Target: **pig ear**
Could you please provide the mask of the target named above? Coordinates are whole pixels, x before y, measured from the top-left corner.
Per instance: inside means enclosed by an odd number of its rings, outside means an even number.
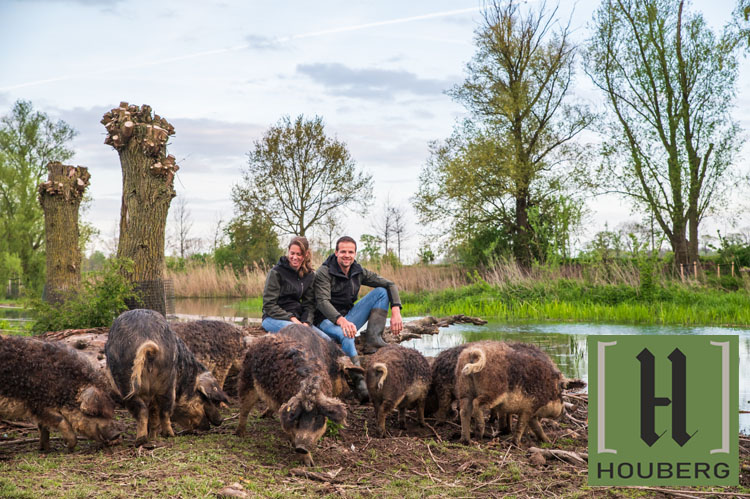
[[[80,408],[83,413],[90,416],[96,416],[113,417],[113,407],[109,407],[113,404],[107,404],[106,395],[94,386],[89,386],[80,394]]]
[[[217,381],[209,371],[207,371],[200,374],[197,378],[197,390],[201,395],[204,398],[214,403],[219,404],[223,402],[228,404],[229,401],[225,393],[220,389]]]
[[[357,372],[361,374],[365,374],[365,370],[362,367],[354,365],[351,361],[350,357],[346,356],[341,356],[337,358],[337,364],[340,370],[341,371],[349,374],[352,372]]]
[[[282,427],[286,426],[288,427],[298,418],[302,411],[302,408],[298,398],[295,396],[287,402],[280,407],[279,411]]]
[[[319,401],[319,406],[322,414],[332,421],[339,423],[344,423],[347,413],[346,405],[337,399],[329,397],[322,397]]]

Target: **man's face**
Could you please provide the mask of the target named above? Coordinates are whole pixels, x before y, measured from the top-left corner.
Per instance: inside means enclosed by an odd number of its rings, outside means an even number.
[[[335,253],[339,267],[343,270],[348,269],[353,263],[356,257],[356,247],[354,243],[350,242],[340,242],[337,249]]]

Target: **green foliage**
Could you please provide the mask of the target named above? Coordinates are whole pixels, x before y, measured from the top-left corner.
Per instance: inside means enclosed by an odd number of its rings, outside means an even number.
[[[697,259],[699,224],[706,214],[728,200],[732,186],[746,182],[746,175],[732,165],[742,143],[739,125],[731,114],[735,105],[739,47],[732,22],[720,33],[715,33],[700,13],[690,11],[691,4],[666,0],[604,0],[594,15],[593,33],[588,45],[584,67],[596,86],[604,92],[609,109],[608,122],[601,128],[606,137],[602,144],[603,161],[597,176],[604,188],[627,195],[636,205],[652,214],[657,224],[670,241],[678,263],[689,263]]]
[[[424,246],[419,249],[418,254],[419,262],[424,265],[432,264],[436,260],[436,256],[429,246]]]
[[[524,267],[528,267],[533,259],[544,260],[551,245],[564,253],[569,251],[568,236],[572,227],[545,225],[549,204],[559,204],[551,198],[568,192],[571,180],[579,176],[578,167],[584,164],[582,151],[570,141],[594,119],[585,107],[569,102],[568,93],[572,83],[575,49],[570,40],[567,26],[554,31],[554,13],[545,12],[544,8],[521,9],[518,3],[493,1],[486,4],[483,14],[483,25],[477,30],[475,58],[467,65],[467,79],[449,93],[465,105],[470,115],[445,142],[431,144],[430,157],[420,176],[420,186],[414,202],[421,221],[450,227],[452,243],[466,263],[489,260],[510,254]],[[545,233],[534,241],[537,228]],[[529,216],[536,216],[533,225]]]
[[[325,436],[332,439],[337,440],[340,438],[340,432],[343,427],[342,423],[338,423],[328,419],[326,422],[326,431]]]
[[[368,234],[362,234],[357,252],[360,259],[364,262],[378,262],[380,258],[380,244],[382,243],[382,239],[377,236]]]
[[[21,259],[15,254],[11,254],[7,252],[0,252],[0,297],[5,297],[7,285],[10,278],[13,277],[21,278],[23,274]]]
[[[313,226],[322,225],[326,216],[343,206],[367,207],[372,197],[372,176],[356,170],[355,163],[343,142],[325,135],[323,119],[317,116],[307,121],[301,114],[293,121],[287,116],[268,129],[263,138],[255,142],[253,151],[249,153],[248,167],[243,173],[243,183],[234,187],[232,193],[236,215],[247,217],[252,211],[260,211],[273,226],[281,232],[305,236]]]
[[[126,300],[137,298],[132,285],[123,275],[132,271],[132,262],[125,260],[110,259],[100,272],[93,273],[84,281],[80,291],[59,304],[50,304],[38,299],[31,299],[27,305],[34,320],[31,330],[35,333],[68,329],[76,329],[105,326],[110,326],[115,317],[127,309]]]
[[[45,266],[44,245],[44,223],[42,210],[37,200],[37,187],[47,174],[46,166],[51,161],[65,162],[73,156],[73,151],[67,145],[77,133],[63,121],[53,121],[45,113],[34,111],[31,102],[19,100],[14,105],[9,114],[0,118],[0,252],[16,255],[21,260],[23,282],[28,291],[39,294],[44,283]]]
[[[242,216],[237,216],[224,228],[229,242],[216,249],[214,256],[215,264],[221,267],[230,266],[236,271],[240,271],[247,266],[255,264],[265,267],[274,264],[284,252],[279,246],[279,240],[272,223],[263,213],[256,211],[249,214],[249,218]]]

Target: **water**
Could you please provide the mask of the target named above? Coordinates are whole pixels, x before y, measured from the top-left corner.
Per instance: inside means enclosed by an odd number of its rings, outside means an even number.
[[[241,308],[239,306],[240,301],[236,298],[177,298],[175,301],[175,313],[200,316],[223,317],[231,317],[260,318],[262,314],[259,310],[255,311]]]
[[[521,341],[537,345],[548,353],[567,377],[587,380],[587,336],[591,335],[676,334],[709,335],[738,335],[740,362],[739,368],[740,410],[750,411],[750,329],[702,326],[689,327],[679,326],[659,326],[565,323],[511,323],[491,322],[484,326],[468,325],[455,325],[441,330],[440,334],[404,342],[404,346],[410,346],[429,356],[434,356],[443,350],[459,344],[487,339]],[[740,414],[740,431],[750,435],[750,414]]]

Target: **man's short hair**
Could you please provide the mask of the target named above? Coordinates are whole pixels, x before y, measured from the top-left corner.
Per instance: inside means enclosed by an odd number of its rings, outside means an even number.
[[[344,242],[350,242],[354,244],[355,246],[355,252],[357,248],[357,244],[356,242],[352,237],[348,236],[341,236],[336,242],[335,251],[338,251],[339,247],[339,243]]]

